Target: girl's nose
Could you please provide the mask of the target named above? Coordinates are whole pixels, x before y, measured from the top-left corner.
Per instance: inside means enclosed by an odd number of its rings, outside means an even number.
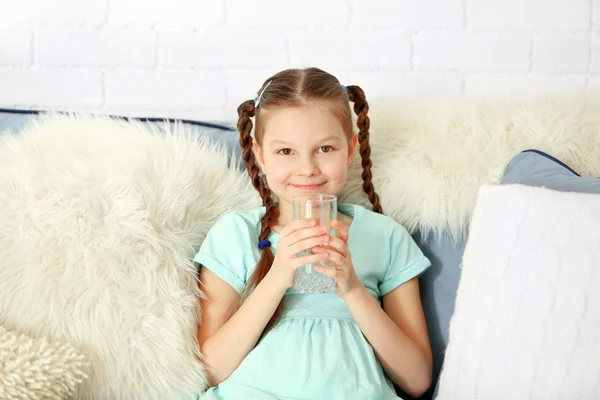
[[[303,176],[311,176],[318,175],[319,171],[318,166],[315,162],[315,161],[312,157],[308,157],[303,159],[302,159],[299,166],[298,167],[298,175]]]

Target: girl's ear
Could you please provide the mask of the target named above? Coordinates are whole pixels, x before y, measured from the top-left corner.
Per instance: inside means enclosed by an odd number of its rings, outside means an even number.
[[[255,155],[257,162],[262,170],[264,170],[264,155],[262,149],[255,139],[254,141],[253,139],[253,151]]]
[[[353,157],[355,152],[358,141],[358,134],[354,133],[351,138],[349,142],[348,149],[348,163],[347,161],[348,168],[350,168],[352,160]]]

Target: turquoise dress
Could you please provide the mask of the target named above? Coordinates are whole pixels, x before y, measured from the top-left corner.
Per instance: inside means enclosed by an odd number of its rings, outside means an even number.
[[[232,374],[217,387],[212,387],[199,397],[203,400],[273,400],[278,399],[376,400],[399,399],[392,384],[342,299],[334,293],[318,294],[300,294],[289,288],[284,297],[285,309],[281,319],[272,330],[265,335]],[[417,276],[429,267],[430,263],[405,229],[390,218],[355,205],[339,204],[338,211],[354,218],[349,230],[349,248],[357,275],[373,297],[381,304],[382,297],[403,283]],[[209,232],[194,261],[209,269],[240,293],[251,275],[260,257],[260,251],[257,246],[261,220],[265,212],[264,206],[244,213],[235,212],[222,216]],[[273,233],[270,239],[276,252],[278,235]]]

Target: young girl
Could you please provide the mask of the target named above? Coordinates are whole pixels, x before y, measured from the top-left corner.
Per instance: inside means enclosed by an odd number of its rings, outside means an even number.
[[[411,396],[420,396],[431,384],[431,352],[416,279],[430,264],[405,229],[383,214],[371,180],[368,107],[363,91],[357,86],[344,87],[334,76],[315,68],[301,70],[285,70],[269,78],[263,85],[256,99],[246,101],[238,107],[240,142],[249,174],[263,201],[263,207],[225,215],[212,227],[194,260],[201,265],[200,280],[205,297],[201,302],[203,314],[198,333],[198,340],[211,387],[201,399],[347,399],[374,400],[396,399],[393,382]],[[338,220],[332,223],[337,235],[330,235],[313,221],[291,219],[291,200],[294,195],[313,193],[338,195],[346,182],[348,169],[357,144],[361,147],[363,188],[372,204],[373,211],[351,204],[339,204]],[[336,281],[336,293],[302,294],[293,291],[295,271],[301,266],[322,261],[335,268],[315,268]],[[353,133],[349,101],[354,103],[359,133]],[[311,248],[315,254],[301,256],[296,254]],[[256,128],[253,138],[251,117],[255,117]],[[259,166],[266,179],[259,176]]]

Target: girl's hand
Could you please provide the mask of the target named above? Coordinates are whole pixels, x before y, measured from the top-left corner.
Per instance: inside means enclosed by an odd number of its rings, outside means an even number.
[[[316,247],[312,249],[315,254],[327,254],[327,261],[325,262],[330,268],[319,265],[315,265],[315,270],[330,277],[336,281],[336,294],[343,298],[350,293],[358,289],[364,288],[355,271],[352,264],[350,252],[348,248],[348,229],[340,222],[334,219],[331,223],[333,229],[337,231],[337,236],[329,236],[329,247]]]
[[[297,256],[298,253],[302,252],[325,243],[329,240],[329,236],[325,227],[321,226],[317,226],[317,221],[313,219],[307,219],[305,220],[295,220],[291,222],[282,229],[279,235],[279,239],[275,258],[271,267],[267,275],[271,277],[276,284],[285,289],[292,287],[295,282],[295,276],[296,270],[304,265],[318,263],[326,259],[328,255],[322,253],[303,256]]]

